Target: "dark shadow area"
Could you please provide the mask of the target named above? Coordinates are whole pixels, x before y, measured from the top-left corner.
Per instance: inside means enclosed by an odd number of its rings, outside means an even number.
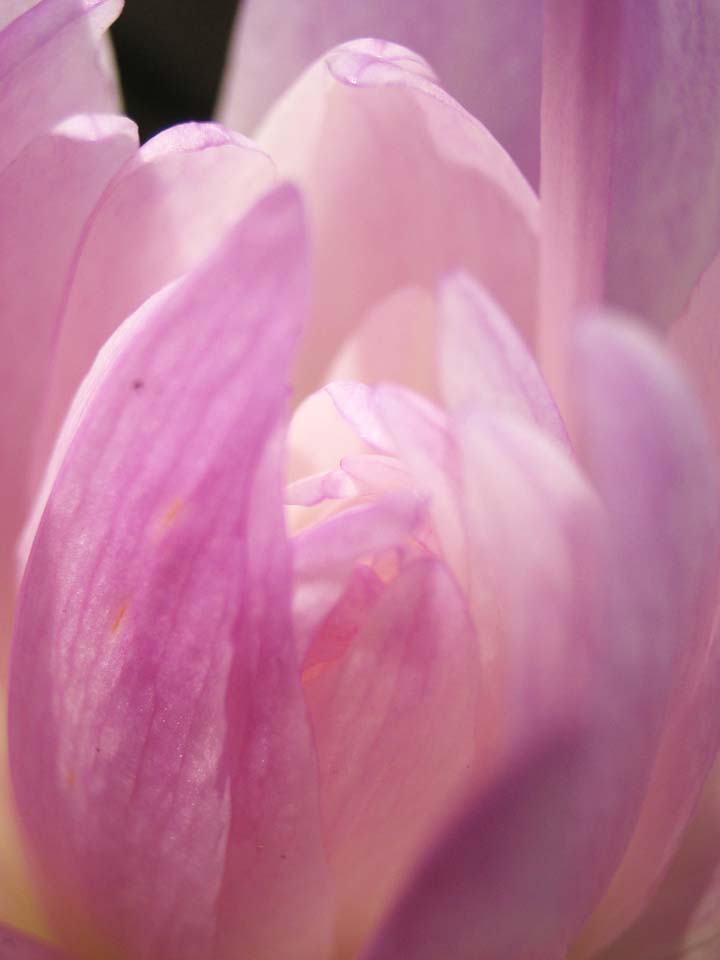
[[[122,81],[127,113],[138,124],[143,142],[164,127],[187,120],[207,120],[212,115],[238,0],[125,0],[125,8],[111,30]]]

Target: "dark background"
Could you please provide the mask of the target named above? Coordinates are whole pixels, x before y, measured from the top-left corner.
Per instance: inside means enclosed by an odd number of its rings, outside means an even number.
[[[127,113],[138,124],[143,141],[167,126],[187,120],[203,120],[211,117],[216,97],[230,34],[239,0],[125,0],[124,10],[111,30],[122,81]]]

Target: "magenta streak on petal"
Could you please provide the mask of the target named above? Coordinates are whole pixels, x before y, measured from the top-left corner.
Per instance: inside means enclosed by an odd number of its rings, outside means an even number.
[[[284,428],[290,364],[306,309],[307,253],[300,204],[295,190],[284,185],[259,203],[203,265],[140,308],[103,350],[59,441],[62,457],[28,561],[15,629],[10,692],[10,759],[18,803],[54,921],[70,945],[93,941],[132,958],[228,959],[240,956],[325,957],[329,925],[315,763],[298,675],[290,615],[291,570],[282,506]],[[276,903],[283,903],[283,924],[277,924]]]

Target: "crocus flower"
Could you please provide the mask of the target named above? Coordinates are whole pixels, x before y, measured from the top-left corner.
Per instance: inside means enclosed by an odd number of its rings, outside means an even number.
[[[0,262],[6,398],[2,420],[2,619],[13,636],[8,688],[10,769],[39,921],[12,853],[14,815],[5,805],[0,956],[199,960],[639,960],[716,956],[719,833],[717,784],[719,649],[715,626],[720,548],[717,460],[720,414],[714,371],[720,247],[720,12],[713,0],[598,3],[527,2],[366,5],[380,39],[343,42],[310,66],[271,104],[321,44],[363,29],[354,3],[251,4],[225,80],[222,125],[183,124],[138,147],[133,125],[118,113],[103,32],[120,8],[117,0],[13,0],[0,22]],[[425,59],[394,40],[416,43],[441,72],[439,80]],[[264,116],[251,141],[232,130]],[[443,66],[450,86],[476,117],[441,87]]]

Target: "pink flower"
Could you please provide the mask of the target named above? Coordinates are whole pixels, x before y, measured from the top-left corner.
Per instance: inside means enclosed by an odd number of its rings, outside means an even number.
[[[14,633],[9,678],[9,755],[16,806],[45,923],[32,917],[10,849],[14,821],[7,811],[0,957],[57,957],[29,934],[45,934],[73,957],[179,960],[562,960],[716,956],[719,828],[714,762],[720,740],[720,656],[715,627],[720,536],[716,462],[720,412],[714,368],[720,244],[720,12],[713,3],[546,1],[542,29],[536,2],[423,4],[423,15],[366,4],[378,32],[420,45],[480,120],[447,95],[425,60],[393,42],[346,42],[308,68],[264,116],[252,142],[230,131],[279,95],[280,62],[289,81],[315,50],[314,18],[325,12],[323,45],[366,27],[350,3],[251,4],[223,95],[226,125],[180,125],[138,148],[132,123],[117,114],[101,34],[121,6],[114,0],[13,0],[0,23],[0,278],[7,400],[1,420],[3,625]]]

